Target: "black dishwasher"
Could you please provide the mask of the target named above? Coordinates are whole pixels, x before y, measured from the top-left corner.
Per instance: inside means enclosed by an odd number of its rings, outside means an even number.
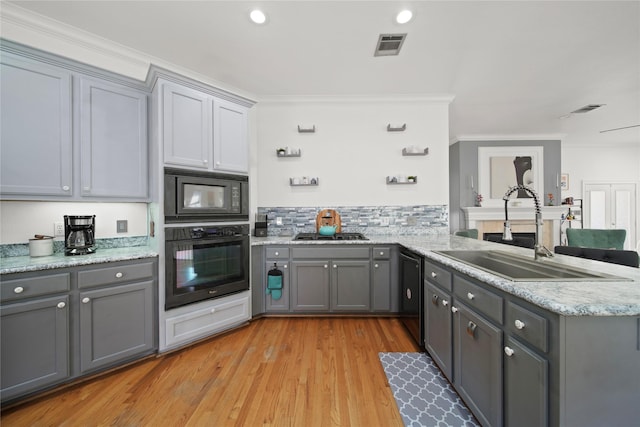
[[[423,266],[422,257],[410,251],[403,249],[400,254],[400,260],[401,304],[401,320],[420,348],[423,348],[424,338],[424,334],[421,319],[421,315],[423,308],[423,301],[422,294]]]

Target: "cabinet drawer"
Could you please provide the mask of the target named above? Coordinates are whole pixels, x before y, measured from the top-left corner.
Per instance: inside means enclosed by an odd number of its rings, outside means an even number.
[[[270,247],[266,248],[266,258],[269,259],[288,259],[289,257],[289,248],[277,247]]]
[[[425,260],[425,268],[424,272],[426,280],[438,285],[447,291],[451,292],[452,288],[452,276],[450,272],[443,268],[435,264]]]
[[[389,247],[374,247],[373,250],[373,259],[388,259],[390,258],[391,250]]]
[[[503,301],[501,297],[479,286],[474,284],[469,281],[458,276],[454,275],[453,282],[454,295],[466,304],[472,307],[501,325],[503,321]]]
[[[544,352],[548,352],[548,342],[547,319],[522,307],[508,301],[506,311],[506,324],[509,330],[512,334],[521,338]]]
[[[170,346],[191,341],[223,330],[227,328],[250,320],[249,305],[249,301],[248,297],[241,297],[241,298],[216,304],[209,307],[169,318],[165,321],[166,331],[166,345]]]
[[[334,246],[332,247],[327,247],[321,248],[317,247],[297,248],[292,248],[292,257],[296,259],[369,259],[370,255],[369,253],[370,249],[366,246],[358,247],[338,247]]]
[[[109,284],[114,284],[153,277],[153,262],[147,262],[129,265],[125,265],[82,271],[78,273],[78,288],[85,288]]]
[[[0,295],[3,302],[28,298],[43,295],[62,292],[66,292],[70,290],[70,273],[59,274],[4,281],[0,282]]]

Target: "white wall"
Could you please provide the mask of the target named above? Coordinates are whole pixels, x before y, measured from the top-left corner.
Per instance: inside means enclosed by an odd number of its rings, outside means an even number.
[[[258,193],[257,206],[330,206],[448,204],[448,109],[450,98],[416,98],[399,99],[345,98],[259,101],[256,107],[257,140],[254,147],[258,165],[253,180],[253,187]],[[418,175],[417,185],[386,185],[386,176],[396,174]],[[289,185],[289,177],[319,177],[319,187],[293,187]],[[277,158],[275,149],[286,146],[302,150],[301,158]],[[402,156],[402,148],[413,145],[430,148],[427,156]],[[408,128],[403,132],[387,132],[387,124],[400,125],[405,123]],[[316,133],[298,133],[297,125],[316,127]]]
[[[45,202],[2,201],[0,205],[0,244],[28,243],[28,238],[33,238],[34,234],[54,235],[54,222],[64,222],[64,215],[96,215],[96,239],[120,237],[147,236],[147,203],[101,203]],[[128,233],[116,233],[116,220],[128,220]],[[64,240],[61,236],[56,240]]]

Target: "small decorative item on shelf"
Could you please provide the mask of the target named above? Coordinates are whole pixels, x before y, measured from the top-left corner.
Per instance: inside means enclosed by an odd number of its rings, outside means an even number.
[[[407,180],[409,183],[413,183],[417,181],[417,177],[415,176],[409,176],[408,175]]]
[[[284,148],[281,148],[277,149],[277,155],[280,156],[285,156],[286,152],[286,149]]]
[[[405,124],[399,125],[394,125],[388,124],[387,126],[387,130],[388,132],[392,132],[405,131],[406,129],[406,122]]]
[[[308,126],[304,126],[298,125],[298,132],[301,133],[315,133],[316,129],[315,125]]]
[[[547,196],[548,200],[547,205],[550,206],[554,206],[554,197],[552,193],[548,193]]]
[[[476,207],[482,207],[483,196],[480,194],[474,191],[475,197],[475,202],[474,202]]]

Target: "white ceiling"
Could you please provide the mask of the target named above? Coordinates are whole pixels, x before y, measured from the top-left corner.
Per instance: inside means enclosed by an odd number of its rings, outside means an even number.
[[[19,6],[240,88],[258,99],[274,96],[337,96],[454,95],[451,114],[451,137],[571,134],[606,143],[640,143],[640,127],[600,134],[601,130],[640,125],[640,1],[225,1],[14,1]],[[380,33],[409,33],[399,56],[373,57],[373,52]],[[257,5],[269,16],[266,25],[258,26],[249,21],[248,12]],[[602,108],[583,115],[561,119],[567,113],[591,103],[607,104]],[[395,24],[394,15],[405,6],[414,12],[413,21],[404,25]]]

